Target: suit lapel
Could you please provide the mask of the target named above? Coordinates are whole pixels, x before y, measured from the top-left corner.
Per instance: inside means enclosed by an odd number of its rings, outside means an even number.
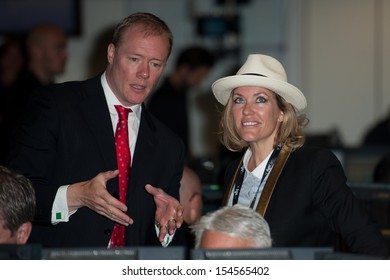
[[[142,182],[144,177],[145,179],[148,175],[148,166],[150,166],[150,160],[154,158],[156,150],[158,138],[156,136],[156,130],[153,122],[147,110],[143,103],[139,130],[132,164],[131,173],[131,185],[135,186]],[[136,176],[133,175],[136,174]]]
[[[80,104],[84,110],[82,110],[86,122],[91,131],[92,137],[91,141],[96,141],[98,145],[100,153],[103,159],[106,170],[101,171],[113,170],[116,169],[116,159],[114,135],[109,111],[102,87],[100,81],[100,75],[98,77],[88,80],[85,89],[84,98]]]

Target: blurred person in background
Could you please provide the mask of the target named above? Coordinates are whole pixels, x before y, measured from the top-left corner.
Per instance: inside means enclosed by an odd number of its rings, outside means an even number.
[[[370,146],[377,147],[379,146],[390,147],[390,111],[389,109],[389,113],[384,117],[379,120],[373,124],[371,126],[366,132],[363,138],[363,146]]]
[[[192,46],[182,50],[177,57],[174,68],[170,74],[163,80],[161,85],[153,92],[147,103],[148,109],[158,118],[177,134],[183,141],[186,147],[187,159],[192,158],[192,153],[190,147],[190,135],[188,106],[188,93],[192,90],[199,88],[204,80],[211,70],[214,64],[214,58],[211,52],[204,47],[196,46]]]
[[[6,126],[6,116],[9,96],[19,75],[23,68],[26,60],[24,48],[24,39],[14,36],[7,36],[0,47],[0,164],[4,164],[8,150],[8,130]]]
[[[186,166],[185,166],[183,171],[183,175],[180,184],[180,202],[183,207],[183,230],[186,233],[182,236],[186,239],[183,241],[178,242],[184,244],[189,248],[194,248],[194,236],[190,230],[190,226],[192,225],[201,217],[203,208],[202,189],[202,183],[200,178],[195,171]]]
[[[50,24],[40,24],[32,28],[28,33],[26,39],[26,50],[27,60],[24,68],[18,76],[14,86],[8,97],[7,104],[6,122],[8,127],[8,134],[10,134],[18,121],[25,112],[27,104],[33,91],[38,88],[44,86],[54,83],[57,76],[64,73],[68,59],[67,42],[67,34],[58,26]]]
[[[24,48],[24,39],[14,36],[7,36],[4,40],[0,47],[0,96],[3,97],[5,91],[12,87],[18,77],[20,72],[23,68],[26,60]]]
[[[183,217],[184,221],[189,225],[191,225],[201,217],[202,213],[203,204],[202,199],[202,184],[200,179],[198,175],[191,169],[185,166],[183,172],[183,176],[181,180],[180,193],[180,201],[182,205],[184,210]]]
[[[390,184],[390,154],[387,154],[382,157],[381,157],[377,163],[374,167],[373,174],[373,182],[376,183]]]

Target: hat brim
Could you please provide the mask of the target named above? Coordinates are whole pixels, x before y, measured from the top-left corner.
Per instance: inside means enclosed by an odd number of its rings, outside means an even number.
[[[233,75],[235,76],[230,76],[219,79],[212,84],[212,90],[215,97],[221,104],[225,106],[229,99],[232,90],[238,87],[247,86],[254,86],[266,88],[271,90],[285,99],[289,103],[293,105],[297,110],[297,111],[301,111],[305,109],[307,105],[306,98],[300,90],[294,86],[286,82],[266,77],[253,75]]]

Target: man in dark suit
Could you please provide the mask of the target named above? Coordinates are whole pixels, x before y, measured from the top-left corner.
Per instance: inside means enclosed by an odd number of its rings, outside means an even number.
[[[115,29],[112,42],[108,45],[107,54],[108,64],[105,72],[101,75],[85,81],[70,82],[50,86],[37,90],[32,97],[27,112],[13,138],[8,164],[12,169],[19,170],[31,180],[36,191],[37,211],[30,241],[42,243],[45,247],[112,246],[114,224],[125,226],[125,246],[137,246],[168,245],[174,233],[180,235],[180,230],[174,231],[182,225],[182,207],[178,201],[180,181],[182,175],[185,153],[184,145],[180,139],[156,118],[147,111],[143,103],[155,86],[164,69],[172,48],[172,33],[166,24],[156,16],[146,13],[136,13],[125,18]],[[117,160],[114,134],[119,116],[115,108],[119,105],[131,109],[128,119],[128,128],[131,165],[125,204],[119,200]]]

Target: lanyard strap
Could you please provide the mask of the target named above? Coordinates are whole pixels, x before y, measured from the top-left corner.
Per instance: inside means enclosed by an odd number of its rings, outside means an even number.
[[[260,188],[264,180],[267,176],[268,174],[271,170],[279,154],[283,144],[279,144],[274,150],[271,155],[268,161],[260,182],[256,192],[254,196],[250,205],[250,208],[254,209],[254,205],[257,197],[259,193]],[[242,162],[240,166],[239,173],[236,179],[236,182],[234,187],[233,200],[233,205],[238,203],[238,200],[242,186],[246,171],[243,162]]]
[[[291,149],[289,148],[285,145],[282,149],[266,182],[263,190],[258,204],[255,210],[263,216],[265,216],[266,211],[271,197],[276,184],[283,169],[291,153]]]

